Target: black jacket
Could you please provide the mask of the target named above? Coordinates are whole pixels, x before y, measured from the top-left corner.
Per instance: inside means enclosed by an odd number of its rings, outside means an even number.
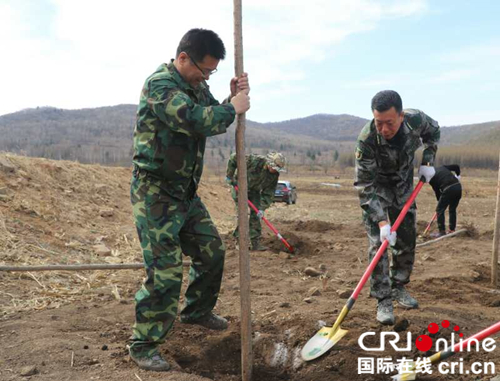
[[[446,165],[436,168],[436,172],[429,183],[432,187],[435,193],[438,200],[441,196],[441,194],[446,188],[459,182],[459,181],[452,172],[453,171],[458,176],[460,176],[460,169],[459,165]]]

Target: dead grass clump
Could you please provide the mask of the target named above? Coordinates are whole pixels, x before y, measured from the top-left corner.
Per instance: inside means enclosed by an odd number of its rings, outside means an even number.
[[[463,225],[462,223],[464,229],[466,229],[466,233],[465,234],[469,237],[473,239],[478,239],[480,235],[477,229],[472,222],[470,222],[466,221]]]

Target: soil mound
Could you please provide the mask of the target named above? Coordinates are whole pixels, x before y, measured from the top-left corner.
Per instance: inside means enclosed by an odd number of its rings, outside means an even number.
[[[295,223],[294,230],[301,232],[313,232],[324,233],[342,229],[342,226],[338,224],[317,220],[310,220],[308,221],[300,221]]]

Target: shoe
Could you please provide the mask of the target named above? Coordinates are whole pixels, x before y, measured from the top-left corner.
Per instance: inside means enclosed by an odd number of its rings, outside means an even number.
[[[417,300],[410,296],[410,295],[404,286],[397,286],[399,287],[394,287],[392,290],[392,299],[398,303],[401,306],[407,309],[413,309],[418,308],[418,304]]]
[[[191,320],[193,319],[185,318],[181,317],[180,321],[185,324],[190,324],[199,325],[209,329],[216,330],[226,330],[228,327],[228,321],[224,318],[217,315],[211,312],[197,319]]]
[[[268,250],[268,247],[265,246],[260,243],[260,240],[252,240],[251,243],[251,251],[264,251]]]
[[[433,233],[429,236],[432,238],[438,238],[446,235],[446,232],[445,231],[441,231],[439,232]]]
[[[395,321],[394,316],[393,310],[392,299],[389,297],[378,302],[377,311],[377,319],[381,324],[386,325],[393,325]]]
[[[129,353],[130,357],[137,365],[141,369],[152,371],[167,371],[171,368],[169,364],[160,354],[156,348],[151,349],[147,350],[139,350],[129,347]]]
[[[449,230],[447,234],[451,234],[455,232],[455,230]]]

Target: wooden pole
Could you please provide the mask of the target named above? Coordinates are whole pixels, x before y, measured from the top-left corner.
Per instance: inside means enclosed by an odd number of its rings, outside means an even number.
[[[444,239],[450,238],[466,232],[467,232],[467,229],[462,229],[453,233],[447,234],[438,238],[422,243],[416,245],[417,248],[424,246],[430,245],[435,243]]]
[[[124,264],[87,264],[65,265],[50,265],[28,266],[0,266],[0,271],[18,272],[29,271],[74,271],[97,270],[114,270],[137,269],[143,269],[145,268],[143,263],[128,263]],[[183,266],[190,266],[191,262],[189,261],[183,261]]]
[[[499,253],[500,231],[500,153],[499,156],[499,167],[497,189],[496,212],[494,234],[492,254],[491,284],[495,288],[497,287],[498,275],[498,261]]]
[[[251,310],[250,291],[250,269],[249,246],[249,233],[247,181],[247,173],[245,149],[245,113],[237,116],[236,141],[237,167],[238,173],[238,213],[239,235],[239,244],[240,292],[241,314],[241,351],[242,381],[250,381],[252,378],[252,365],[253,361],[252,344]],[[234,37],[235,59],[235,74],[238,78],[244,71],[243,66],[243,47],[242,24],[242,0],[234,0]]]

